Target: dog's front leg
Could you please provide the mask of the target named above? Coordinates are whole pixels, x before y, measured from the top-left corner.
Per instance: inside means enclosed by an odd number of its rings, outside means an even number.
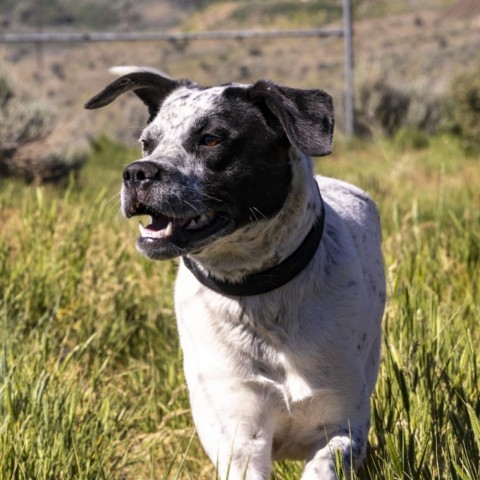
[[[217,388],[210,382],[208,386],[208,390],[200,387],[196,389],[191,396],[193,416],[200,439],[211,460],[217,467],[221,480],[269,480],[272,468],[272,462],[271,458],[275,407],[265,396],[269,394],[262,390],[243,385],[235,384],[226,385],[222,382]]]
[[[346,478],[350,478],[350,473],[361,465],[366,453],[368,425],[368,421],[363,424],[359,424],[343,428],[337,431],[333,436],[329,436],[329,440],[327,444],[316,451],[307,463],[303,474],[300,480],[337,480],[341,478],[338,474],[342,468]]]
[[[256,435],[246,431],[239,425],[235,432],[233,437],[224,437],[218,446],[217,451],[217,459],[219,475],[222,480],[266,480],[270,479],[271,469],[271,450],[272,446],[271,435],[265,432],[259,431]]]

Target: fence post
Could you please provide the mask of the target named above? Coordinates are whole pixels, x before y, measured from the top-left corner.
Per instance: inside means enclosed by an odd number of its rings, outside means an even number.
[[[344,57],[345,99],[345,129],[348,137],[353,137],[354,133],[354,94],[353,65],[354,61],[353,52],[353,37],[351,0],[343,0],[343,26],[344,48]]]
[[[43,0],[35,0],[35,29],[36,33],[40,35],[43,34],[44,19],[43,12]],[[36,63],[37,73],[43,72],[44,62],[44,46],[43,42],[35,42],[35,49]]]

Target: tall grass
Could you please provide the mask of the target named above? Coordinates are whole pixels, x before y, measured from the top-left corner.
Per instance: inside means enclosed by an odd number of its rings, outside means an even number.
[[[176,262],[150,263],[135,252],[136,224],[120,219],[118,189],[123,165],[137,157],[138,153],[100,139],[82,177],[61,190],[50,187],[32,189],[12,180],[0,182],[0,270],[0,479],[208,479],[216,476],[193,431],[172,308],[172,283]],[[338,144],[335,155],[318,163],[317,170],[355,183],[369,190],[380,206],[384,229],[384,249],[389,285],[389,302],[385,317],[383,359],[377,389],[372,402],[372,425],[368,460],[359,477],[363,479],[480,479],[480,296],[479,291],[480,233],[480,159],[466,157],[458,144],[449,137],[437,137],[424,149],[414,150],[380,142],[356,145]],[[300,463],[283,462],[276,467],[275,478],[285,480],[300,478]]]

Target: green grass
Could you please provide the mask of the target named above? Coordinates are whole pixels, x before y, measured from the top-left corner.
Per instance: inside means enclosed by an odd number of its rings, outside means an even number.
[[[214,479],[216,475],[200,446],[191,421],[172,306],[172,283],[176,262],[155,263],[147,261],[135,252],[136,224],[120,218],[118,190],[123,165],[137,157],[138,153],[100,139],[81,178],[62,188],[32,188],[11,180],[0,180],[0,269],[0,479]],[[317,162],[317,171],[356,183],[371,192],[380,207],[384,229],[384,250],[388,276],[389,300],[384,322],[383,358],[377,389],[372,402],[372,425],[368,460],[359,477],[363,479],[480,479],[480,296],[479,292],[480,234],[480,159],[467,158],[456,141],[448,137],[437,137],[415,150],[380,141],[370,144],[338,144],[334,155]],[[290,480],[299,478],[302,464],[285,462],[276,466],[275,479]]]

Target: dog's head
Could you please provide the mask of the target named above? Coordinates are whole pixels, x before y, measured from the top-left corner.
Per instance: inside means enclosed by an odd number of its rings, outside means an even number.
[[[125,216],[149,215],[153,218],[150,226],[140,226],[141,235],[136,246],[145,255],[154,259],[165,259],[199,251],[217,240],[261,218],[270,218],[280,210],[288,194],[291,177],[290,150],[293,147],[312,157],[331,153],[334,120],[331,96],[322,91],[287,88],[267,81],[260,81],[252,85],[232,84],[207,88],[203,88],[192,82],[171,80],[151,72],[134,72],[115,80],[85,105],[88,109],[99,108],[109,104],[124,92],[132,91],[147,105],[150,116],[148,125],[141,135],[143,158],[128,165],[123,172],[122,209]]]

